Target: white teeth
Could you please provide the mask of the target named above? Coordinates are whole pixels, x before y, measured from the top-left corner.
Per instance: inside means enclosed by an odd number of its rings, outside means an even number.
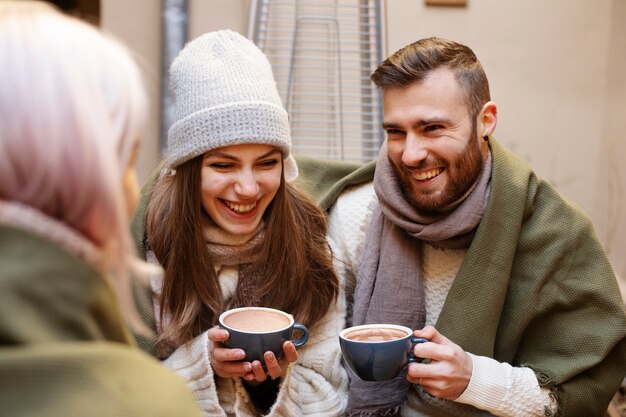
[[[256,202],[252,204],[248,204],[244,205],[232,203],[224,200],[225,203],[230,209],[239,213],[246,213],[252,211],[256,206]]]
[[[444,169],[438,168],[437,169],[429,170],[430,171],[412,173],[412,177],[413,179],[421,181],[433,178],[440,174],[443,170]]]

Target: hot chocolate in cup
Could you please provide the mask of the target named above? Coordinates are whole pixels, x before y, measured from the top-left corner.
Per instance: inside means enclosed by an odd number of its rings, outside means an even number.
[[[406,337],[407,333],[404,329],[400,329],[385,327],[366,327],[347,332],[343,336],[349,340],[365,342],[375,342],[388,341]]]
[[[241,348],[246,354],[244,361],[260,360],[264,365],[263,356],[265,352],[272,351],[277,358],[281,358],[284,354],[282,347],[285,341],[292,341],[295,347],[299,348],[307,342],[309,335],[308,329],[302,323],[296,323],[291,315],[280,310],[264,307],[242,307],[225,311],[219,318],[219,326],[229,331],[229,339],[223,343],[227,348]],[[294,328],[302,333],[296,340],[292,340]]]
[[[400,370],[410,362],[421,362],[421,358],[415,357],[412,352],[416,343],[423,343],[428,341],[427,339],[414,337],[411,329],[407,327],[393,324],[367,324],[347,328],[340,332],[339,339],[343,358],[353,372],[360,378],[367,381],[383,381],[392,379],[397,376]]]

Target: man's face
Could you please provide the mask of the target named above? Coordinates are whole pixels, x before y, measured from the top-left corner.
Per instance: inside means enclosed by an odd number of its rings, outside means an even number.
[[[481,140],[470,117],[463,92],[450,69],[441,68],[432,72],[420,82],[404,87],[385,89],[383,93],[384,116],[383,127],[387,133],[389,158],[399,178],[407,201],[418,210],[426,212],[435,212],[444,210],[460,199],[468,192],[479,176],[487,149],[486,143]]]

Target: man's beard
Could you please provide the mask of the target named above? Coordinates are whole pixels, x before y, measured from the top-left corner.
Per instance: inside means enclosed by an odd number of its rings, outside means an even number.
[[[406,200],[420,212],[433,213],[442,211],[463,198],[474,185],[480,175],[484,163],[477,135],[473,136],[468,142],[462,153],[450,164],[440,161],[424,161],[414,168],[421,169],[437,165],[443,165],[447,171],[448,181],[444,190],[438,193],[427,190],[414,191],[413,186],[413,180],[406,166],[398,167],[392,162],[394,169],[400,180],[402,191]]]

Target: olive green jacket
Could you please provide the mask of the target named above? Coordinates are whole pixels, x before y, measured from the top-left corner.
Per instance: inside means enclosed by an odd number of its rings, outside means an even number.
[[[0,387],[0,414],[13,417],[78,417],[179,416],[200,417],[200,412],[182,380],[162,367],[159,362],[137,349],[119,311],[116,297],[111,287],[101,274],[81,259],[67,252],[45,238],[5,224],[0,224]]]
[[[541,386],[551,388],[558,400],[560,416],[603,417],[610,401],[626,374],[626,317],[616,278],[589,218],[583,211],[563,198],[549,183],[536,176],[527,163],[502,147],[496,140],[490,139],[493,166],[489,201],[479,228],[450,289],[436,325],[440,332],[468,352],[534,370]],[[348,173],[341,179],[317,194],[324,207],[330,207],[344,187],[372,180],[376,164],[370,163]],[[301,167],[303,178],[324,168],[310,161]]]

